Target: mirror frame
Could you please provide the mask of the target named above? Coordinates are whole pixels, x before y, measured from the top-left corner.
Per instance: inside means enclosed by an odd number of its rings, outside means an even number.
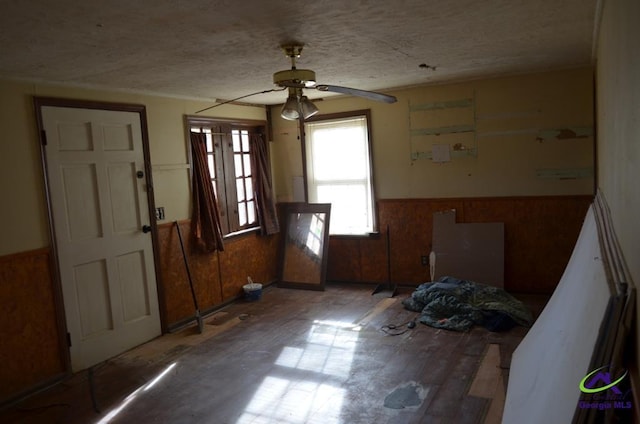
[[[282,210],[284,226],[281,232],[280,249],[278,269],[278,287],[315,290],[324,290],[325,288],[329,241],[329,231],[331,204],[327,203],[282,203]],[[284,280],[284,266],[286,261],[285,254],[286,242],[289,236],[289,228],[292,216],[301,213],[324,213],[326,217],[322,237],[322,254],[320,262],[320,283],[314,283]]]

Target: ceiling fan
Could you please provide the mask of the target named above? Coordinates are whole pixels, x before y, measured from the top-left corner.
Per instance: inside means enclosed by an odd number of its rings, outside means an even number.
[[[256,92],[219,103],[196,112],[199,113],[224,104],[230,103],[251,96],[276,91],[288,90],[288,96],[281,112],[282,117],[289,120],[306,119],[316,114],[319,109],[303,94],[303,89],[314,89],[323,91],[347,94],[372,100],[393,103],[397,101],[396,97],[381,93],[340,86],[316,83],[316,76],[314,70],[304,69],[297,69],[295,60],[300,57],[303,48],[301,44],[280,46],[285,54],[291,61],[291,69],[279,71],[273,74],[273,81],[277,88]]]

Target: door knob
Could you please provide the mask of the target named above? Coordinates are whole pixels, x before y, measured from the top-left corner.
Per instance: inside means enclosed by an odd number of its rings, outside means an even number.
[[[143,225],[142,230],[143,233],[146,233],[151,232],[152,229],[150,225]]]

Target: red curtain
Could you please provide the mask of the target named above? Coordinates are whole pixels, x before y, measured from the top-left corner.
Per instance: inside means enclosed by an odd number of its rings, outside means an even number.
[[[191,232],[196,245],[201,250],[207,252],[220,251],[224,251],[223,238],[217,204],[208,166],[207,162],[206,141],[205,134],[201,133],[191,133],[192,165],[192,194],[193,206],[191,224]]]
[[[274,234],[279,232],[279,225],[273,193],[268,154],[267,145],[262,134],[251,134],[250,139],[250,146],[252,166],[252,176],[255,194],[257,209],[257,214],[260,226],[261,234],[266,235]]]

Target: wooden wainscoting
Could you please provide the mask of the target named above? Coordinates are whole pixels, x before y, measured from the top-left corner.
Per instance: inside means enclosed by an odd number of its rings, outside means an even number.
[[[158,235],[160,250],[160,258],[163,289],[163,299],[159,299],[160,305],[164,310],[166,322],[165,328],[168,328],[184,319],[193,316],[195,311],[186,270],[175,225],[174,222],[158,225]],[[216,254],[203,254],[194,249],[190,239],[190,220],[179,222],[196,296],[201,310],[222,303],[223,299],[220,288],[218,263]]]
[[[429,280],[429,268],[421,264],[420,257],[431,253],[433,212],[455,209],[457,222],[471,223],[488,222],[503,222],[505,226],[505,289],[514,292],[549,294],[554,290],[561,277],[575,244],[586,213],[592,201],[592,196],[539,196],[531,197],[469,198],[447,199],[386,199],[378,201],[379,227],[383,233],[378,236],[366,238],[331,237],[327,280],[333,281],[381,283],[387,280],[386,237],[385,233],[388,224],[390,229],[391,280],[401,284],[418,284]]]
[[[219,253],[222,287],[223,301],[228,301],[244,295],[242,286],[247,284],[247,277],[251,277],[257,283],[273,283],[277,278],[279,236],[260,236],[256,231],[248,234],[231,239],[225,242],[225,250]]]
[[[254,232],[226,239],[224,252],[202,253],[192,248],[190,232],[190,219],[179,222],[184,242],[191,274],[200,310],[206,311],[243,295],[242,286],[247,283],[248,275],[256,282],[271,283],[276,279],[278,240],[277,236],[260,236]],[[165,328],[172,329],[193,317],[195,311],[175,224],[171,222],[158,225],[158,232],[163,290],[160,303],[166,321]]]
[[[65,375],[65,351],[62,347],[57,318],[49,248],[35,250],[0,257],[0,357],[0,404],[4,403],[59,379]]]
[[[4,364],[0,369],[0,405],[9,402],[62,379],[67,375],[68,351],[60,329],[64,327],[63,318],[57,316],[50,248],[46,248],[0,257],[0,363]],[[190,241],[190,220],[180,222],[192,276],[201,311],[209,310],[243,295],[242,287],[250,275],[255,282],[270,283],[276,279],[279,236],[262,237],[254,232],[226,240],[224,253],[204,254],[192,250]],[[173,223],[158,225],[161,270],[163,287],[159,301],[165,317],[165,328],[172,329],[190,319],[195,313],[176,230]],[[59,307],[63,304],[60,298]]]

